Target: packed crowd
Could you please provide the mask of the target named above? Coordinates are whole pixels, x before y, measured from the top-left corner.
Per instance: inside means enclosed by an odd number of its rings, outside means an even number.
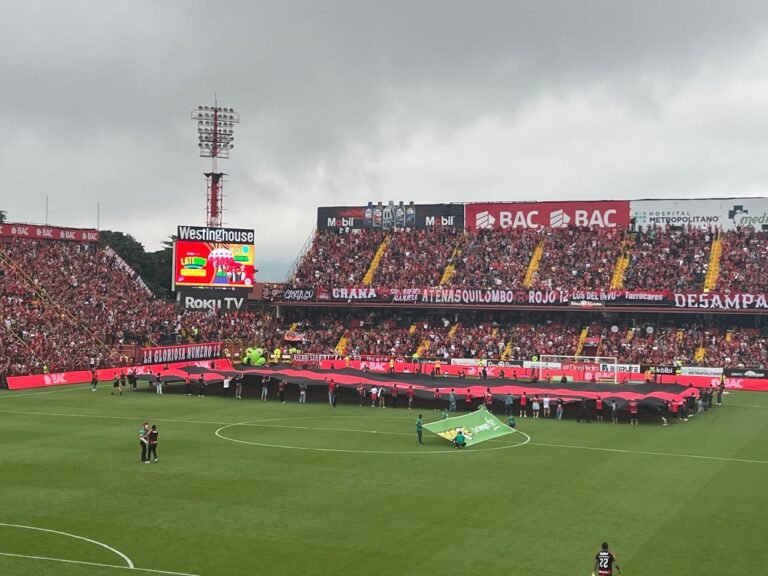
[[[633,242],[626,247],[630,261],[624,277],[624,288],[643,290],[699,291],[703,288],[709,262],[710,249],[713,237],[713,231],[690,228],[686,230],[669,228],[650,227],[637,232]]]
[[[259,312],[182,312],[172,303],[155,298],[114,255],[94,245],[49,241],[11,240],[0,243],[0,309],[3,325],[0,334],[0,373],[11,374],[75,369],[120,363],[120,345],[164,345],[191,341],[248,340],[270,349],[284,344],[289,330],[301,334],[303,351],[332,354],[342,340],[349,355],[411,355],[419,351],[423,356],[523,359],[542,354],[576,354],[584,321],[553,321],[551,317],[522,318],[514,315],[441,314],[435,311],[322,312],[296,308],[278,320],[269,309]],[[623,248],[631,261],[624,278],[625,288],[699,290],[706,274],[713,232],[651,228],[628,235],[626,244],[620,233],[581,229],[546,231],[482,230],[465,235],[450,228],[391,232],[373,281],[375,286],[401,287],[438,284],[449,261],[456,266],[449,285],[474,287],[521,286],[536,246],[543,242],[544,249],[534,283],[536,287],[558,288],[565,281],[571,287],[609,284],[618,255]],[[766,364],[766,329],[761,326],[726,325],[711,318],[692,322],[653,319],[601,321],[589,326],[589,336],[598,339],[596,355],[615,356],[628,363],[663,363],[675,361],[733,366],[761,366]],[[319,231],[293,278],[294,285],[359,285],[387,233],[378,231],[347,232]],[[717,290],[764,292],[768,284],[768,233],[742,229],[722,233],[722,256]]]
[[[13,374],[48,371],[62,371],[117,364],[128,360],[120,356],[120,346],[127,344],[154,345],[193,341],[215,341],[227,338],[267,338],[274,334],[274,321],[271,316],[244,311],[228,314],[204,312],[180,312],[174,304],[154,297],[123,264],[95,245],[17,239],[0,244],[2,268],[0,279],[0,310],[3,320],[3,330],[0,334],[0,346],[5,353],[0,355],[0,373]]]
[[[488,289],[500,287],[521,288],[532,256],[542,237],[538,232],[514,229],[494,230],[482,229],[469,233],[460,257],[455,265],[455,270],[447,285],[454,287],[464,287]]]
[[[725,232],[721,235],[722,245],[722,254],[719,277],[717,288],[721,291],[726,293],[741,292],[762,293],[768,291],[768,231],[756,231],[751,228],[743,228],[738,230]]]
[[[371,287],[433,287],[440,284],[449,287],[518,289],[522,287],[537,246],[541,243],[543,250],[530,286],[539,289],[602,290],[610,288],[616,265],[623,254],[629,259],[622,282],[626,289],[695,292],[703,289],[709,264],[710,251],[716,231],[693,228],[684,229],[667,226],[642,228],[629,233],[616,229],[577,228],[523,230],[517,229],[462,231],[447,226],[426,230],[409,229],[386,232],[378,230],[318,230],[308,252],[302,257],[290,282],[295,287],[360,287],[383,240],[387,237],[387,243],[374,274]],[[768,255],[768,233],[743,228],[724,233],[718,288],[723,291],[763,291],[768,284],[768,268],[763,265]],[[452,274],[444,275],[449,264],[453,266]]]
[[[440,285],[443,273],[463,232],[453,227],[440,227],[433,230],[417,229],[408,229],[393,231],[389,242],[374,276],[374,285],[388,288],[421,287],[435,287]]]
[[[361,286],[364,277],[374,257],[387,233],[380,230],[354,230],[347,232],[343,229],[317,231],[311,246],[301,260],[294,275],[293,283],[300,286],[322,287],[343,286]]]
[[[532,284],[532,288],[554,290],[580,290],[609,288],[620,250],[624,232],[616,229],[565,228],[549,230],[545,237],[544,251]]]

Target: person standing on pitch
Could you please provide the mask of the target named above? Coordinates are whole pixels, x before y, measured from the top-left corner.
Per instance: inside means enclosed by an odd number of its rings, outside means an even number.
[[[306,383],[301,383],[299,386],[299,403],[301,404],[305,404],[306,402],[306,398],[307,388]]]
[[[278,397],[280,402],[284,404],[285,402],[285,397],[287,382],[286,380],[282,380],[279,382],[278,389]]]
[[[365,401],[365,388],[363,384],[361,383],[360,382],[357,386],[357,392],[359,400],[359,406],[362,407]]]
[[[231,379],[230,377],[225,377],[223,380],[223,397],[226,398],[229,396],[229,391],[230,387]]]
[[[185,395],[187,396],[191,396],[191,378],[190,374],[186,374],[185,377]]]
[[[593,576],[613,576],[613,567],[615,566],[619,576],[621,574],[621,569],[614,554],[609,551],[609,547],[607,543],[603,541],[601,549],[595,556],[595,562],[593,570]]]
[[[542,400],[543,416],[545,418],[550,418],[550,406],[551,400],[547,393],[545,395]]]
[[[98,382],[97,374],[95,370],[92,370],[91,375],[91,391],[96,391],[96,389]]]
[[[206,383],[203,375],[201,374],[198,378],[198,397],[204,397],[205,395]]]
[[[632,399],[629,401],[630,423],[632,425],[639,425],[638,416],[638,403],[636,399]]]
[[[238,374],[235,379],[235,385],[236,383],[235,392],[235,399],[242,399],[243,381],[243,374]]]
[[[408,389],[406,393],[406,394],[408,401],[408,409],[410,410],[412,407],[412,405],[414,397],[414,390],[412,384]]]
[[[270,378],[266,375],[262,377],[261,400],[265,402],[268,400],[268,387]]]
[[[596,400],[596,417],[598,422],[602,422],[603,420],[603,400],[600,395],[597,395]]]
[[[418,441],[419,444],[423,444],[422,438],[423,432],[423,423],[422,414],[419,414],[416,423],[416,429]]]
[[[449,412],[455,412],[457,408],[456,403],[456,397],[455,388],[451,388],[449,395],[449,409],[448,407]]]
[[[384,408],[386,407],[385,398],[387,392],[386,388],[382,385],[379,390],[379,395],[378,393],[379,401],[379,406],[380,408]]]
[[[441,393],[439,387],[437,387],[434,391],[433,397],[434,401],[434,410],[437,411],[439,410],[440,406]]]
[[[392,404],[392,408],[397,408],[399,392],[399,389],[396,383],[394,383],[391,389]]]
[[[375,385],[371,388],[370,392],[371,402],[371,407],[375,408],[377,404],[379,391],[377,387]]]
[[[162,395],[163,393],[163,383],[159,371],[158,373],[155,380],[156,390],[156,394],[158,395]]]
[[[141,426],[138,435],[141,451],[141,463],[148,463],[148,428],[149,426],[147,422],[144,422]]]
[[[156,464],[158,462],[157,453],[157,448],[159,432],[157,430],[157,425],[152,425],[151,429],[148,434],[148,445],[147,464],[153,459]]]
[[[335,390],[335,383],[331,380],[327,378],[326,377],[325,381],[328,388],[328,402],[330,407],[333,407],[333,397]]]
[[[508,417],[512,415],[514,403],[514,396],[512,393],[508,392],[505,397],[504,403],[505,407],[506,416]]]
[[[520,417],[523,418],[527,418],[527,411],[528,397],[526,392],[523,392],[523,393],[520,398]]]
[[[465,394],[465,402],[466,412],[469,413],[472,411],[472,403],[473,399],[472,394],[470,389],[468,388]]]

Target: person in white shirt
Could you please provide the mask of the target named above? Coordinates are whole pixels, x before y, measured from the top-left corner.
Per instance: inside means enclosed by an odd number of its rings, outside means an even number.
[[[223,394],[224,398],[227,398],[229,394],[229,391],[231,379],[229,377],[225,377],[223,381]]]
[[[375,408],[377,404],[378,397],[379,391],[377,387],[375,386],[374,385],[371,389],[370,394],[372,403],[371,406]]]
[[[550,399],[548,395],[545,395],[542,400],[543,408],[543,414],[544,418],[549,418],[550,416]]]

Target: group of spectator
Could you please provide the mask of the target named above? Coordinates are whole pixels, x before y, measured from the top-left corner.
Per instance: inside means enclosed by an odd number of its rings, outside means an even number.
[[[433,287],[440,284],[449,265],[454,267],[453,273],[445,277],[443,284],[448,287],[521,289],[536,248],[541,243],[543,250],[530,287],[550,290],[609,290],[619,257],[626,256],[629,261],[622,280],[625,289],[694,292],[703,290],[708,268],[712,243],[718,232],[712,229],[650,226],[628,232],[617,229],[570,227],[555,229],[483,229],[467,232],[451,227],[438,227],[431,229],[404,229],[387,232],[371,229],[358,230],[334,229],[318,231],[290,280],[291,285],[305,287],[360,287],[383,240],[387,238],[388,242],[373,276],[371,286],[383,288]],[[768,256],[768,233],[747,227],[722,233],[723,246],[717,290],[728,292],[752,292],[764,290],[768,284],[768,267],[762,266]]]
[[[695,228],[680,229],[667,226],[663,228],[657,227],[648,227],[635,233],[633,241],[625,245],[626,253],[629,257],[629,264],[624,277],[624,288],[631,289],[665,291],[697,292],[703,289],[709,263],[710,250],[715,231]]]
[[[719,291],[727,293],[741,292],[754,293],[762,293],[768,290],[768,238],[768,231],[755,231],[752,227],[747,227],[722,233],[722,255],[717,287]]]
[[[579,336],[586,325],[589,338],[597,340],[592,355],[617,356],[621,362],[663,364],[675,361],[730,366],[764,366],[768,361],[766,331],[759,323],[749,326],[703,318],[692,321],[654,317],[587,320],[582,317],[463,312],[446,316],[445,311],[417,310],[293,309],[278,319],[270,308],[259,311],[181,311],[174,303],[155,298],[118,257],[94,244],[20,239],[0,242],[0,375],[69,370],[126,363],[120,352],[124,345],[160,345],[196,341],[244,340],[271,349],[282,346],[290,329],[301,335],[298,347],[307,352],[333,354],[341,341],[346,355],[410,356],[420,351],[423,356],[445,358],[527,359],[540,354],[574,355],[579,351]],[[627,289],[700,291],[706,276],[710,250],[716,231],[654,227],[631,232],[578,228],[550,230],[481,230],[466,233],[447,226],[428,230],[319,231],[291,281],[294,286],[359,286],[383,240],[389,238],[373,280],[374,287],[421,287],[438,285],[449,262],[456,267],[447,285],[472,288],[521,287],[533,253],[541,242],[544,250],[532,286],[541,289],[607,287],[622,249],[630,261],[623,280]],[[768,284],[768,233],[744,228],[721,233],[722,254],[717,292],[765,292]]]
[[[361,286],[364,277],[374,257],[387,233],[380,230],[365,230],[327,229],[317,231],[307,252],[302,258],[294,275],[293,283],[300,286],[322,287],[345,286]]]

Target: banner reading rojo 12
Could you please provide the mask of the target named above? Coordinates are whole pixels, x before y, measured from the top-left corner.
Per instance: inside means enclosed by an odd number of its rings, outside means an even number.
[[[252,288],[254,279],[254,231],[250,230],[180,226],[178,232],[178,239],[174,245],[174,289],[179,286],[206,287]]]
[[[500,203],[471,203],[465,205],[465,225],[468,230],[495,229],[510,229],[565,228],[569,226],[603,228],[625,228],[629,226],[630,214],[630,201],[575,201],[571,202]]]

